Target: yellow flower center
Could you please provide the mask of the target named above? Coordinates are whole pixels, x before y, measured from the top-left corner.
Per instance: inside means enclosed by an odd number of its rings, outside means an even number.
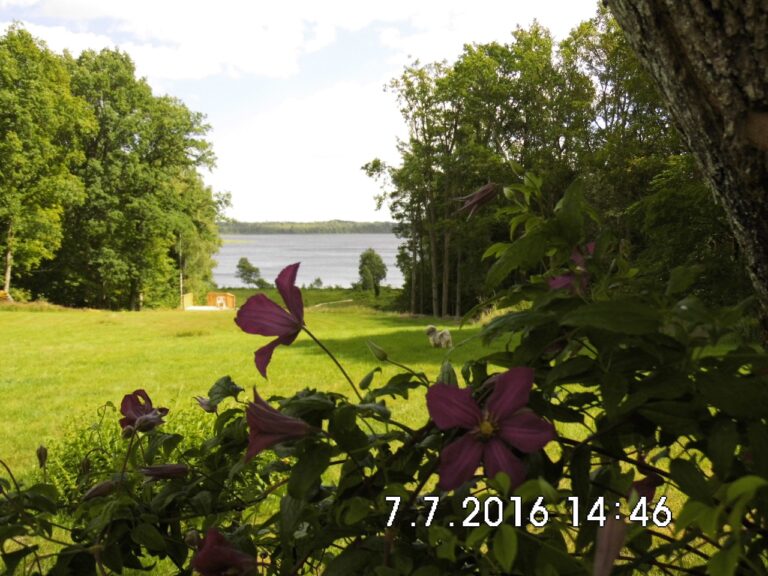
[[[492,436],[494,432],[495,428],[493,424],[488,420],[482,420],[478,426],[478,431],[483,437],[488,438]]]

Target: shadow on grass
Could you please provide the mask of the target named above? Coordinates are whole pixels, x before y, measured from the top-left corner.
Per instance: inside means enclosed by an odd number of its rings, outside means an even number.
[[[504,346],[498,345],[492,348],[484,346],[480,340],[479,335],[481,330],[479,326],[451,330],[455,346],[451,349],[432,348],[422,327],[413,327],[413,320],[386,319],[382,318],[382,324],[386,326],[404,328],[399,330],[343,338],[328,336],[313,330],[313,332],[344,365],[344,360],[369,362],[372,368],[380,363],[373,355],[367,345],[368,341],[372,341],[386,352],[390,359],[417,369],[421,365],[439,363],[447,359],[458,368],[466,361],[480,357]],[[305,337],[291,345],[298,350],[323,354],[322,350],[312,341]]]

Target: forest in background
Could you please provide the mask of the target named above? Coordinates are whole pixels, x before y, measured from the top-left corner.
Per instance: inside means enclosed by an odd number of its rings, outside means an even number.
[[[551,214],[567,188],[577,181],[621,247],[644,272],[649,291],[661,285],[671,267],[692,263],[704,267],[697,289],[705,298],[718,303],[732,302],[750,293],[741,257],[722,212],[669,119],[667,110],[612,17],[601,7],[594,19],[582,23],[558,44],[540,24],[514,30],[509,43],[468,44],[454,62],[413,63],[388,84],[409,127],[409,138],[398,143],[401,159],[395,166],[374,158],[362,168],[382,185],[379,204],[389,206],[394,224],[333,221],[321,224],[221,222],[229,198],[206,187],[198,171],[214,165],[204,117],[173,97],[155,97],[145,81],[137,78],[130,56],[117,50],[86,51],[77,58],[55,54],[18,25],[0,39],[0,243],[4,291],[22,298],[42,298],[64,305],[116,309],[176,305],[180,281],[191,291],[204,292],[211,284],[212,259],[220,244],[219,233],[368,232],[393,230],[404,241],[397,260],[406,281],[401,306],[409,312],[459,316],[495,293],[483,282],[491,263],[482,256],[493,243],[514,239],[522,228],[507,225],[521,193],[513,191],[526,171],[542,177],[543,204]],[[468,218],[460,209],[468,194],[491,182],[506,193]]]
[[[3,264],[3,291],[18,299],[41,298],[69,306],[120,309],[177,304],[181,279],[188,290],[201,291],[211,285],[212,257],[220,244],[216,223],[229,197],[216,194],[204,183],[198,170],[213,167],[214,156],[206,135],[209,129],[202,114],[191,111],[178,98],[154,95],[145,80],[137,78],[131,56],[118,50],[85,51],[78,57],[57,54],[16,24],[0,40],[0,252]]]
[[[241,222],[235,221],[218,222],[218,226],[220,234],[337,234],[360,233],[382,233],[391,234],[393,230],[393,224],[389,222],[360,222],[337,220],[310,222]]]
[[[672,267],[691,263],[704,268],[696,289],[707,299],[718,303],[733,302],[751,293],[742,262],[725,217],[670,120],[662,100],[608,10],[601,7],[594,18],[579,25],[558,44],[547,29],[537,24],[513,31],[511,43],[468,44],[454,62],[414,63],[388,85],[409,128],[409,137],[398,143],[401,159],[396,166],[372,158],[362,169],[382,184],[381,203],[390,205],[396,233],[404,242],[397,260],[406,280],[402,305],[412,313],[459,316],[494,293],[483,283],[492,262],[482,258],[489,245],[519,237],[530,212],[515,213],[515,204],[525,204],[519,184],[524,170],[542,177],[542,205],[551,214],[569,186],[577,185],[601,214],[608,233],[620,241],[621,250],[643,269],[648,290],[660,288]],[[472,192],[491,182],[499,192],[490,209],[477,210],[469,219],[466,211],[459,210]]]

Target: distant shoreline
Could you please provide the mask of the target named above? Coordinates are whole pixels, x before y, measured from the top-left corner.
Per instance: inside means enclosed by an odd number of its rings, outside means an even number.
[[[360,222],[336,220],[331,221],[311,222],[223,222],[217,223],[220,234],[240,235],[253,234],[393,234],[393,222]]]

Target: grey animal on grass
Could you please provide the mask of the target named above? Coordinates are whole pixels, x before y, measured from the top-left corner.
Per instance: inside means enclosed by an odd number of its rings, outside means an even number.
[[[451,334],[447,329],[439,330],[433,325],[428,325],[426,329],[426,333],[432,346],[439,348],[452,348],[453,346]]]

